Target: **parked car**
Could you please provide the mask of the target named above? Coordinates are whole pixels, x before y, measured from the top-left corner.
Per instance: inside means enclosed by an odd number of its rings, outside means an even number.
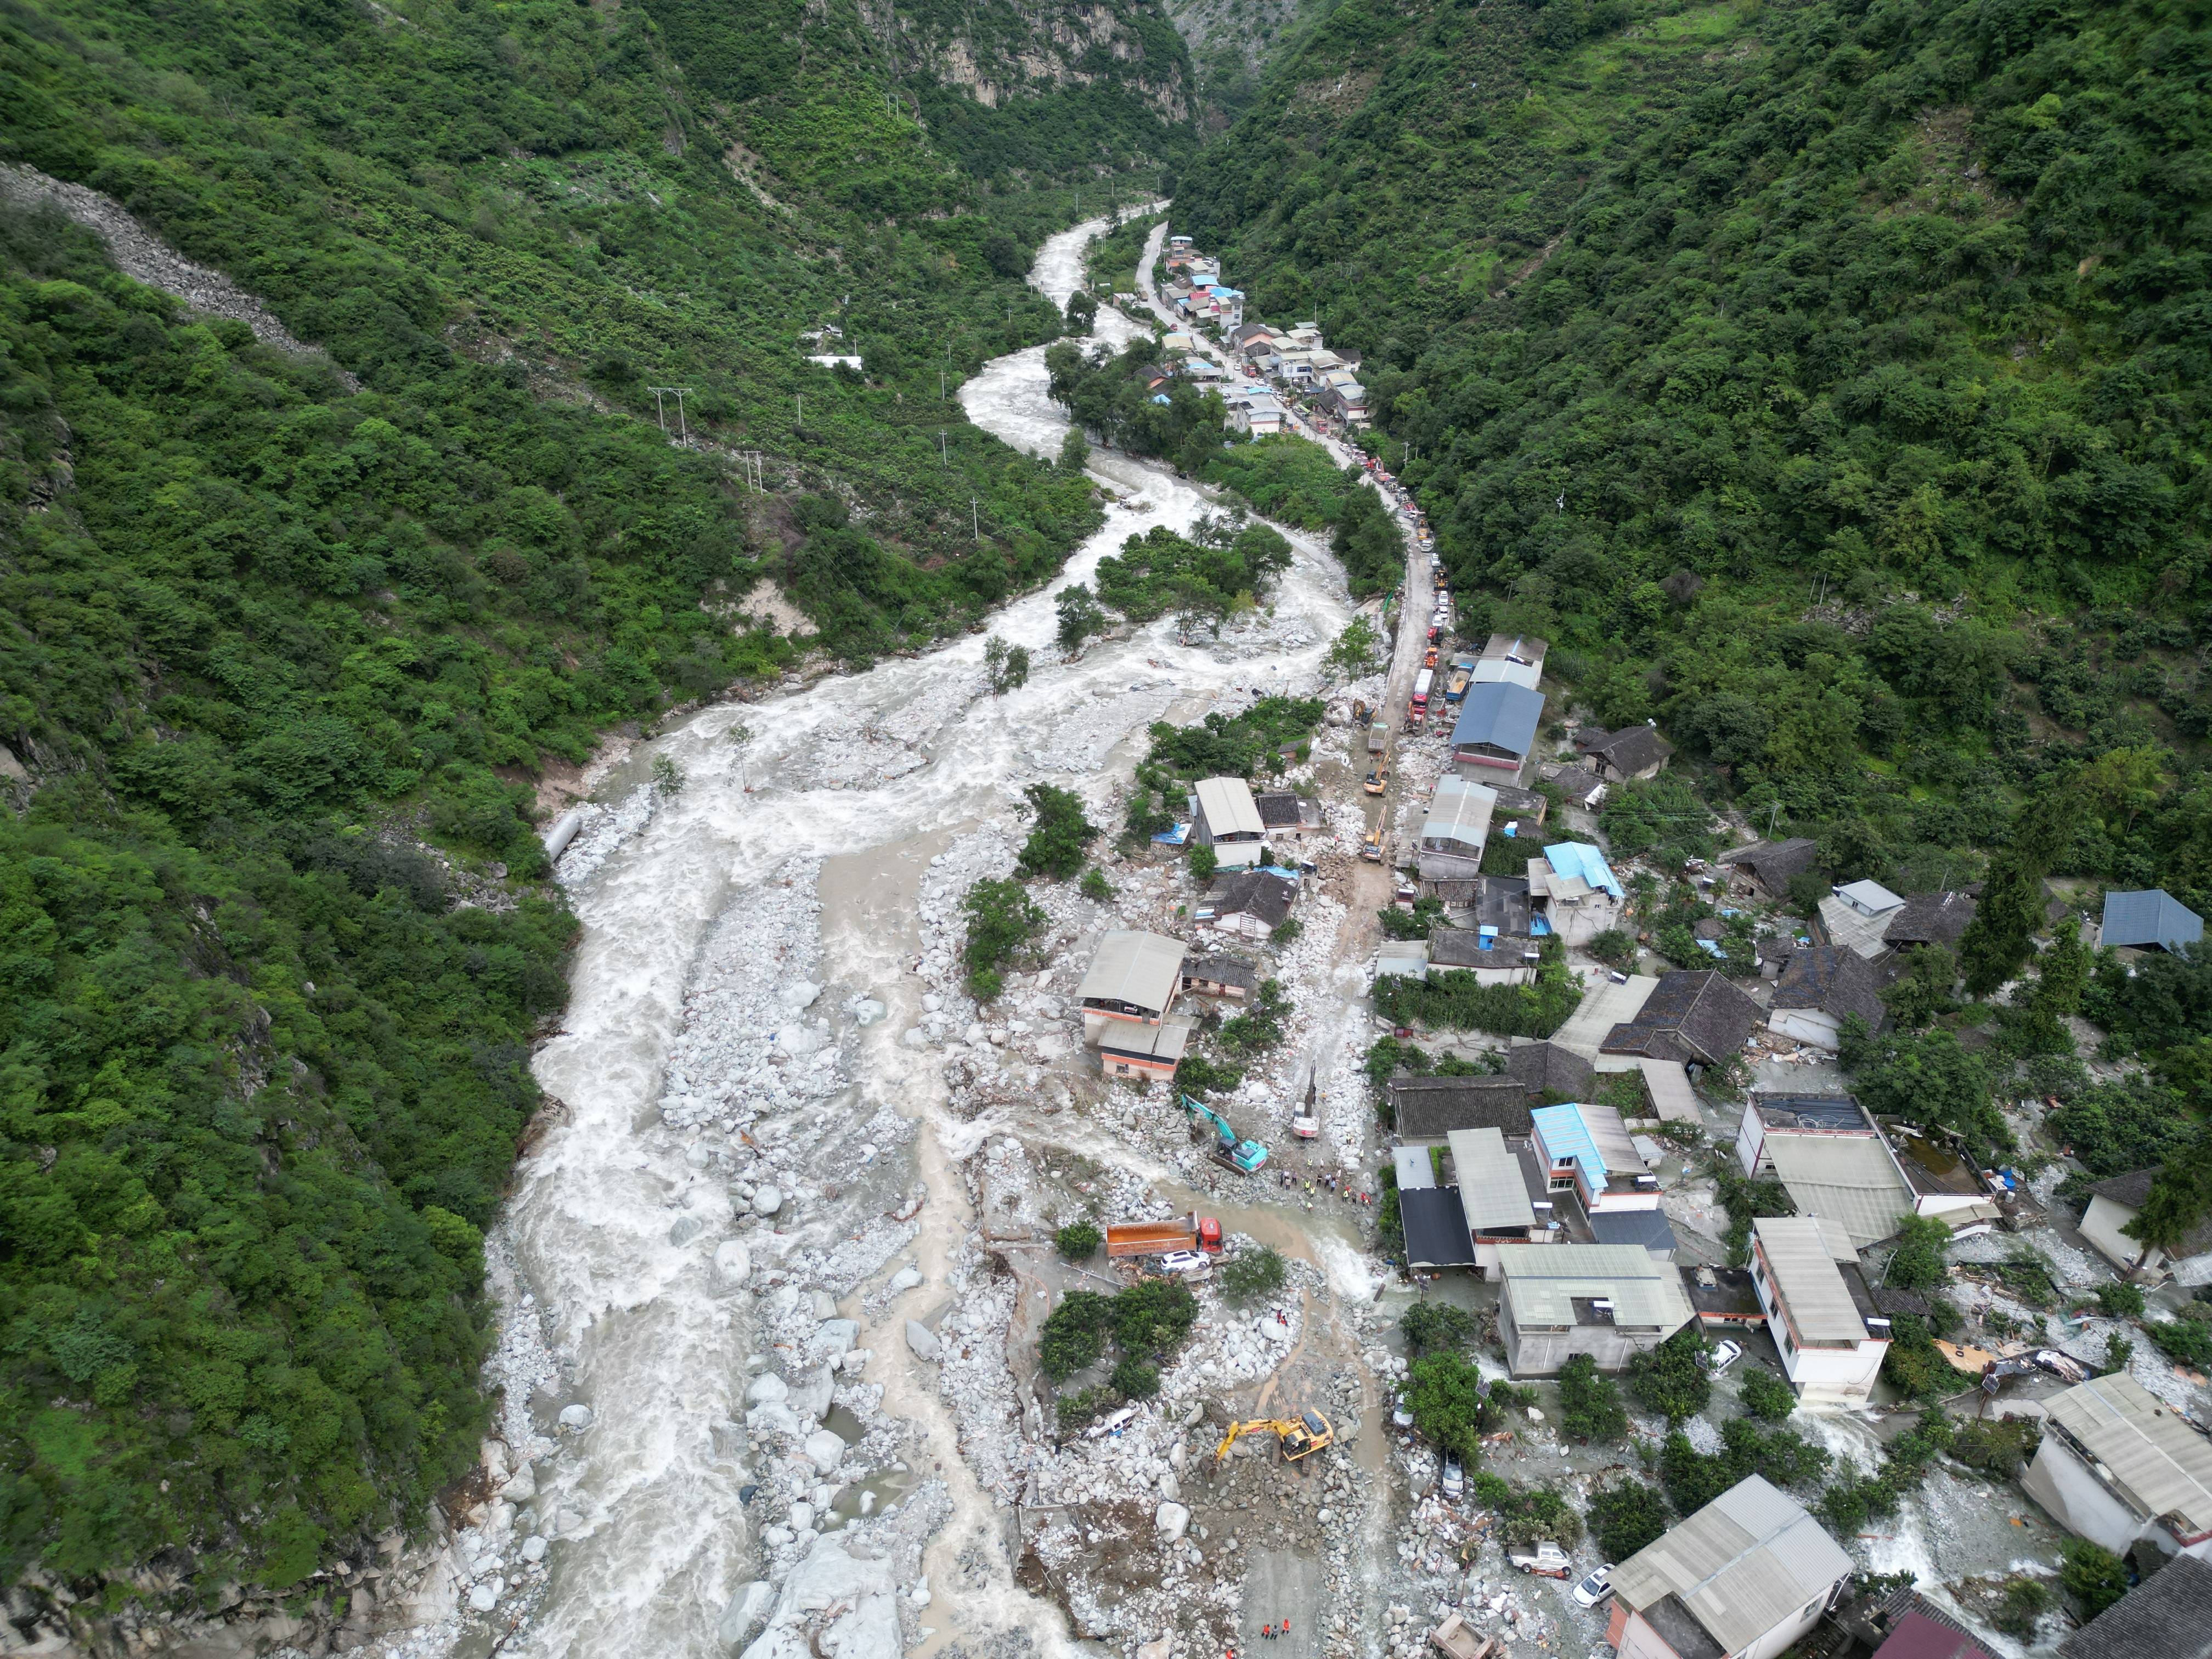
[[[1160,1273],[1172,1275],[1199,1274],[1209,1271],[1211,1264],[1207,1256],[1198,1251],[1182,1250],[1170,1253],[1153,1258],[1153,1269]]]
[[[1744,1350],[1741,1344],[1731,1340],[1722,1341],[1714,1346],[1706,1360],[1706,1368],[1711,1375],[1719,1376],[1743,1357]]]
[[[1455,1499],[1462,1496],[1465,1488],[1465,1472],[1462,1460],[1456,1455],[1447,1452],[1443,1455],[1441,1474],[1441,1489],[1447,1498]]]
[[[1509,1563],[1516,1569],[1526,1573],[1565,1579],[1571,1570],[1571,1559],[1555,1541],[1540,1540],[1524,1552],[1508,1553]]]
[[[1596,1569],[1574,1587],[1572,1595],[1577,1605],[1586,1608],[1593,1607],[1612,1594],[1610,1577],[1613,1564],[1607,1564]]]

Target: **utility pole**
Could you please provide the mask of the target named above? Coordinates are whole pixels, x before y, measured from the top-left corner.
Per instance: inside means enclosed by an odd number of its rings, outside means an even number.
[[[977,498],[971,495],[971,532],[975,541],[980,544],[980,522],[977,506]]]
[[[1777,818],[1778,815],[1778,801],[1771,805],[1770,813],[1770,824],[1768,835],[1768,839],[1771,839]]]
[[[797,422],[799,426],[803,427],[804,418],[804,402],[803,394],[797,394],[797,404],[798,408]]]
[[[659,414],[661,429],[665,435],[665,406],[662,402],[663,395],[673,395],[678,398],[679,407],[679,441],[688,441],[688,427],[685,423],[684,399],[687,395],[696,395],[694,389],[687,386],[655,386],[647,388],[655,395],[657,410]]]
[[[946,447],[946,431],[941,428],[939,435],[940,445],[940,457],[942,465],[949,466],[949,455]]]

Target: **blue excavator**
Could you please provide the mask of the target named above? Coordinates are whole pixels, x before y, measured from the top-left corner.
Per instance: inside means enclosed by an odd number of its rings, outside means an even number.
[[[1185,1093],[1180,1100],[1188,1119],[1194,1139],[1202,1137],[1210,1126],[1216,1140],[1208,1155],[1215,1162],[1243,1174],[1255,1174],[1269,1158],[1268,1149],[1260,1143],[1241,1138],[1218,1113]]]

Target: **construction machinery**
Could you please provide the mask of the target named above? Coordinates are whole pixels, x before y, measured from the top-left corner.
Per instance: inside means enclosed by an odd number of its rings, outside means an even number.
[[[1303,1109],[1293,1116],[1291,1127],[1295,1137],[1303,1139],[1317,1139],[1321,1131],[1317,1109],[1317,1079],[1310,1067],[1308,1086]]]
[[[1219,1114],[1185,1093],[1180,1099],[1189,1120],[1194,1138],[1200,1137],[1210,1125],[1216,1140],[1209,1153],[1212,1161],[1243,1174],[1255,1174],[1266,1162],[1270,1153],[1264,1145],[1240,1137]]]
[[[1217,1451],[1217,1463],[1225,1459],[1240,1437],[1258,1432],[1269,1432],[1276,1436],[1281,1458],[1285,1462],[1297,1462],[1334,1443],[1334,1429],[1328,1419],[1317,1411],[1307,1409],[1291,1419],[1257,1419],[1231,1423]]]

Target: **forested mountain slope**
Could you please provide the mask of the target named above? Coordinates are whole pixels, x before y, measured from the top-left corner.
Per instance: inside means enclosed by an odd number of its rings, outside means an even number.
[[[2052,868],[2206,898],[2212,878],[2212,789],[2202,749],[2212,720],[2212,582],[2207,576],[2207,74],[2212,47],[2201,8],[2034,0],[1811,0],[1744,5],[1346,0],[1178,185],[1179,226],[1224,252],[1261,317],[1318,316],[1332,341],[1362,349],[1387,451],[1429,506],[1456,587],[1480,598],[1473,625],[1527,628],[1561,642],[1552,662],[1607,722],[1656,718],[1759,823],[1820,836],[1835,872],[1924,887],[1976,872],[2021,801],[2090,762]]]
[[[790,663],[793,642],[732,616],[734,599],[773,578],[848,657],[927,642],[1048,574],[1097,518],[1085,480],[1008,451],[963,422],[949,388],[988,356],[1054,336],[1059,318],[1020,282],[1027,237],[1067,199],[1008,193],[1027,179],[1092,177],[1175,127],[1180,49],[1144,3],[1091,9],[1159,45],[1147,80],[1094,64],[1095,142],[1007,155],[994,186],[932,137],[873,19],[842,3],[580,5],[561,0],[270,0],[151,7],[12,0],[0,10],[0,160],[105,191],[179,251],[231,276],[329,359],[286,355],[119,276],[96,239],[52,214],[0,210],[0,1569],[47,1573],[88,1595],[134,1565],[158,1560],[185,1596],[238,1579],[280,1588],[397,1521],[471,1462],[484,1415],[475,1373],[486,1337],[479,1249],[536,1099],[526,1044],[561,1005],[570,924],[528,820],[531,777],[548,758],[585,757],[600,731]],[[829,325],[868,359],[866,376],[807,365],[801,335]],[[686,386],[690,448],[663,441],[651,387]],[[758,451],[769,494],[749,490],[736,453]]]

